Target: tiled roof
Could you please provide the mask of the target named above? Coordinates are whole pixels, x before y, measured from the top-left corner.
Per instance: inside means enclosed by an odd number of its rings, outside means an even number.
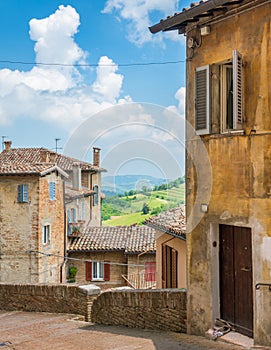
[[[29,164],[21,164],[12,163],[8,164],[0,164],[0,175],[12,175],[27,174],[31,174],[44,175],[53,171],[57,171],[61,172],[64,176],[68,177],[68,174],[67,174],[60,168],[51,163]]]
[[[148,218],[144,223],[148,226],[149,226],[155,229],[175,236],[179,236],[180,238],[185,239],[186,223],[186,219],[184,206],[181,206],[177,208],[162,212],[158,215],[157,216]]]
[[[81,236],[74,238],[68,251],[84,252],[95,251],[124,251],[125,254],[129,254],[145,252],[155,252],[156,248],[155,239],[155,232],[152,228],[145,226],[120,226],[112,227],[110,226],[106,227],[87,227]]]
[[[70,186],[66,186],[65,189],[65,197],[67,200],[72,199],[87,197],[87,196],[94,195],[95,193],[95,191],[87,189],[88,188],[82,188],[78,190],[73,188]]]
[[[154,25],[149,28],[152,34],[161,31],[178,30],[180,34],[185,32],[185,28],[187,24],[193,22],[198,23],[201,19],[205,21],[223,15],[228,11],[234,8],[238,8],[242,3],[248,3],[253,2],[250,0],[202,0],[198,2],[192,2],[189,7],[183,8],[181,12],[178,12],[173,15],[161,20],[160,22]]]
[[[8,150],[3,150],[0,154],[0,164],[8,164],[12,163],[19,164],[35,164],[49,161],[56,164],[65,171],[71,171],[72,167],[75,162],[80,163],[82,171],[83,170],[105,171],[102,168],[95,166],[90,163],[81,161],[77,159],[61,154],[49,150],[45,148],[12,148]]]

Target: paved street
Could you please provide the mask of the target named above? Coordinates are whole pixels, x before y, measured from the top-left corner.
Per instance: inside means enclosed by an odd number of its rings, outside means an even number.
[[[54,350],[84,349],[93,350],[201,350],[224,349],[232,350],[243,349],[242,347],[234,346],[226,343],[208,340],[202,337],[188,336],[190,335],[169,332],[153,331],[111,326],[96,326],[79,320],[75,320],[75,316],[59,314],[38,313],[16,312],[0,311],[0,349],[33,350],[43,350],[47,349]]]

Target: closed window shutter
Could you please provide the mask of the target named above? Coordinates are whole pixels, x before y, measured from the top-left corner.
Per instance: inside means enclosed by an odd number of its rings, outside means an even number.
[[[86,281],[92,281],[92,262],[86,262],[85,265],[86,277]]]
[[[28,202],[28,184],[20,184],[22,185],[18,185],[18,202]]]
[[[236,129],[241,129],[242,127],[242,55],[236,50],[234,50],[233,53],[233,128]]]
[[[196,68],[195,77],[195,99],[196,97],[195,104],[195,130],[198,135],[209,134],[210,132],[210,70],[209,65],[205,66]]]
[[[69,224],[71,221],[71,211],[69,208],[67,211],[68,221]]]
[[[166,255],[167,257],[166,252],[166,246],[164,243],[162,246],[162,288],[166,288],[166,260],[167,262]]]
[[[177,254],[178,254],[176,250],[174,249],[172,249],[172,283],[171,287],[174,288],[178,288],[178,284],[177,271]]]
[[[104,265],[104,281],[110,281],[110,266],[109,261],[103,261],[105,262]]]
[[[81,219],[84,220],[85,220],[85,204],[83,201],[81,204]]]
[[[146,262],[145,265],[145,281],[151,281],[151,282],[155,281],[156,265],[156,263],[154,262]]]
[[[56,198],[56,183],[54,182],[50,182],[49,185],[49,194],[50,200],[55,200]]]

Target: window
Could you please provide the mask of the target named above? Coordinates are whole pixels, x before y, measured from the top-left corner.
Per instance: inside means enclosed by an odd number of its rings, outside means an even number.
[[[85,202],[82,202],[81,205],[81,220],[85,220]]]
[[[56,183],[54,182],[49,182],[49,196],[50,200],[55,200],[56,198]]]
[[[70,211],[70,222],[72,223],[76,223],[77,221],[77,212],[76,208],[72,208]]]
[[[99,187],[96,185],[93,187],[94,193],[95,191],[93,201],[93,205],[96,206],[99,204]]]
[[[43,244],[49,244],[50,242],[50,225],[45,225],[44,227],[43,225],[42,240]]]
[[[28,202],[28,184],[20,184],[22,185],[18,185],[18,202],[23,203]]]
[[[196,68],[195,77],[195,130],[198,135],[210,134],[212,132],[227,132],[233,130],[237,130],[242,128],[242,57],[238,51],[234,50],[233,53],[232,59],[220,64],[214,64]],[[215,126],[219,123],[219,127]]]
[[[100,262],[92,261],[94,262],[86,262],[86,280],[89,281],[99,281],[97,280],[105,281],[109,281],[110,279],[110,264],[108,261]]]

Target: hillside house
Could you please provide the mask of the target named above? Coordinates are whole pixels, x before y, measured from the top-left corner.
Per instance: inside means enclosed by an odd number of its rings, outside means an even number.
[[[73,238],[68,249],[69,265],[77,268],[76,282],[81,284],[92,283],[96,284],[102,289],[117,287],[127,285],[136,288],[150,288],[155,286],[155,239],[154,230],[148,227],[142,226],[136,226],[96,227],[88,226],[80,236]]]
[[[66,253],[67,242],[70,236],[77,233],[86,225],[101,225],[101,172],[105,170],[99,164],[100,150],[94,147],[94,165],[42,148],[11,148],[11,141],[5,141],[5,148],[0,154],[0,201],[1,205],[0,240],[0,266],[1,272],[0,281],[27,283],[66,281],[63,257]]]
[[[185,208],[183,206],[162,212],[158,215],[147,219],[144,224],[155,229],[156,247],[156,288],[186,288],[186,236],[185,232],[186,228]]]
[[[187,58],[186,63],[186,119],[193,128],[193,133],[187,128],[186,190],[187,216],[194,219],[195,224],[188,227],[187,242],[188,306],[188,333],[203,334],[213,325],[217,316],[233,324],[237,331],[254,338],[254,345],[271,345],[271,305],[270,301],[271,279],[271,179],[270,175],[271,153],[271,121],[270,117],[271,95],[270,77],[271,73],[271,5],[269,0],[222,0],[214,1],[209,0],[196,3],[150,27],[151,32],[175,30],[186,35]],[[203,143],[206,147],[208,159],[202,159],[200,165],[202,173],[211,180],[211,186],[203,186],[200,195],[211,196],[208,202],[197,202],[197,189],[200,181],[194,161]]]

